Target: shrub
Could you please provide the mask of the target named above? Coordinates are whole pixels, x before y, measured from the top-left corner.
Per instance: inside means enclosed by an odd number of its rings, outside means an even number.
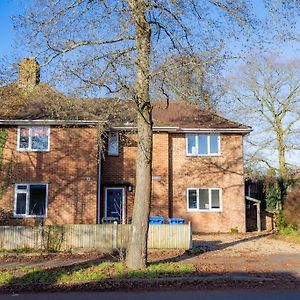
[[[60,251],[64,238],[64,230],[63,226],[53,226],[49,225],[51,226],[42,226],[42,249],[48,252],[56,252]]]
[[[230,232],[233,234],[237,234],[238,232],[238,227],[232,227],[234,228],[230,228]]]

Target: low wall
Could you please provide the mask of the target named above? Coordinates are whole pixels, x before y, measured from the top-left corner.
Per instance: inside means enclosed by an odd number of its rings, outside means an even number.
[[[0,248],[9,250],[25,248],[61,250],[84,249],[106,249],[127,248],[131,226],[132,225],[114,224],[81,225],[42,226],[44,227],[17,226],[0,226]],[[173,225],[166,224],[160,225],[149,225],[148,240],[148,249],[190,249],[192,245],[192,241],[191,224]]]

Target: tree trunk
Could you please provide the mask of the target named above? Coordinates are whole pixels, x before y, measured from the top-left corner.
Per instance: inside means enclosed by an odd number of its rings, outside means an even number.
[[[278,146],[279,158],[279,171],[281,178],[286,179],[287,177],[287,170],[285,156],[285,150],[283,146],[279,147]]]
[[[136,30],[137,58],[137,71],[135,89],[135,100],[137,111],[137,119],[138,145],[136,161],[136,186],[134,204],[132,219],[132,230],[126,260],[127,267],[131,269],[140,269],[146,267],[147,261],[147,247],[148,225],[148,218],[150,213],[151,195],[152,169],[152,108],[149,96],[149,82],[150,60],[150,39],[151,33],[150,26],[145,18],[146,4],[143,0],[127,0],[132,11]]]
[[[279,122],[277,118],[276,120],[277,130],[277,138],[276,136],[277,142],[278,159],[279,167],[279,171],[280,179],[278,182],[279,185],[281,198],[277,201],[276,206],[277,211],[282,210],[282,206],[284,199],[286,191],[286,187],[285,183],[286,181],[288,176],[287,171],[286,159],[285,154],[285,148],[284,137],[281,122]]]
[[[277,143],[278,157],[279,169],[280,178],[285,179],[287,178],[287,168],[285,154],[285,145],[284,141],[282,128],[281,127],[277,129],[277,137],[276,135]],[[278,122],[276,122],[278,128]]]

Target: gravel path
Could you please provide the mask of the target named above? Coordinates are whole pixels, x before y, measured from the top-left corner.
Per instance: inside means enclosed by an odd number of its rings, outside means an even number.
[[[275,239],[269,234],[205,234],[201,235],[197,235],[193,236],[194,246],[201,248],[204,252],[208,251],[210,256],[225,256],[236,256],[236,255],[240,256],[245,254],[248,256],[269,255],[292,254],[300,254],[300,244],[288,243],[288,242]]]
[[[193,236],[194,245],[203,253],[181,259],[187,263],[191,263],[197,266],[199,270],[210,272],[241,272],[245,273],[254,272],[279,274],[292,276],[295,278],[300,278],[300,244],[291,243],[275,239],[272,235],[266,234],[212,234],[208,235],[199,235]]]

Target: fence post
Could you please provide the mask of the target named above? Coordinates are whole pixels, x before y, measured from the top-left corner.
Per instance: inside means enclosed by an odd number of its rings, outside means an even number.
[[[192,244],[192,224],[190,220],[188,224],[189,225],[188,230],[189,230],[189,234],[188,237],[189,235],[188,249],[191,249],[193,245]]]
[[[116,221],[113,223],[113,248],[116,249],[118,248],[118,238],[117,229],[118,229],[117,227],[118,225]]]

